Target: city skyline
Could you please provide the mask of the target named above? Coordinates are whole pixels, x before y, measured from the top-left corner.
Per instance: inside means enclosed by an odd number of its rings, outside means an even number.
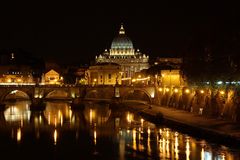
[[[95,56],[101,54],[105,49],[109,49],[112,41],[117,34],[121,23],[123,23],[127,34],[133,42],[134,48],[148,54],[150,58],[163,56],[172,57],[181,57],[190,52],[197,55],[202,53],[205,47],[216,48],[221,51],[216,54],[223,54],[228,51],[222,51],[222,43],[230,41],[233,39],[239,43],[239,32],[237,20],[239,16],[236,5],[232,4],[222,3],[214,4],[216,3],[183,4],[185,3],[175,4],[165,3],[161,2],[159,5],[151,4],[140,4],[116,5],[104,3],[100,4],[82,6],[71,4],[41,4],[33,6],[30,4],[26,5],[23,3],[11,5],[6,5],[1,15],[2,23],[0,30],[1,38],[0,49],[12,49],[19,48],[31,53],[36,56],[62,63],[89,63],[94,60]]]

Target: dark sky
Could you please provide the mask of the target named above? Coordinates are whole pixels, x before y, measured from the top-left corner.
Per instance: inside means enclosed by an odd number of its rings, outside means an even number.
[[[191,3],[175,3],[159,2],[155,4],[151,1],[144,1],[144,3],[139,2],[133,3],[121,1],[115,1],[108,3],[89,1],[87,5],[80,1],[71,4],[68,0],[63,3],[59,2],[37,3],[23,3],[22,1],[17,4],[7,4],[1,5],[0,18],[0,49],[11,48],[20,48],[32,53],[34,55],[50,60],[55,60],[62,63],[89,63],[95,56],[104,51],[105,48],[110,48],[111,42],[118,32],[121,23],[124,22],[126,33],[133,42],[135,48],[139,48],[142,52],[147,54],[151,57],[162,56],[181,56],[188,52],[189,48],[199,46],[203,41],[203,45],[220,38],[224,39],[225,34],[239,33],[240,29],[239,22],[240,21],[238,5],[233,3],[225,3],[217,1],[209,3],[205,3],[204,1]]]

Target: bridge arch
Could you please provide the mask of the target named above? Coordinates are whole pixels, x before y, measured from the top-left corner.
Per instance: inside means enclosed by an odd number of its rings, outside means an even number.
[[[1,97],[1,101],[5,101],[18,100],[31,100],[31,96],[30,94],[26,92],[21,90],[16,89],[14,90],[9,90],[4,93]]]
[[[95,89],[92,89],[87,91],[85,96],[84,97],[84,98],[88,99],[86,98],[99,99],[111,99],[113,96],[113,88],[99,88]]]
[[[52,89],[54,90],[51,90],[45,93],[45,95],[43,97],[46,99],[70,99],[71,97],[71,96],[68,90],[56,89]]]
[[[152,103],[152,99],[151,96],[146,90],[142,89],[132,89],[130,90],[129,90],[122,95],[122,99],[126,101],[126,100],[130,100],[143,101],[147,102],[151,104]]]

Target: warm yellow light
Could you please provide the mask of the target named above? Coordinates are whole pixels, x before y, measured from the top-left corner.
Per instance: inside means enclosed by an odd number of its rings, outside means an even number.
[[[54,135],[54,143],[56,146],[57,140],[57,130],[55,128],[54,133],[53,137]]]
[[[166,75],[162,74],[162,78],[163,77]]]
[[[60,80],[63,80],[63,77],[61,75]]]
[[[166,92],[169,92],[169,88],[166,88]]]
[[[17,131],[17,141],[20,142],[21,140],[21,128],[18,128]]]
[[[144,118],[143,120],[141,117],[141,126],[143,127]]]
[[[95,129],[94,131],[94,142],[95,146],[97,142],[97,133]]]
[[[185,93],[189,93],[190,91],[191,90],[187,89],[186,88]]]
[[[220,94],[223,95],[226,93],[224,91],[220,91]]]
[[[95,78],[94,81],[95,82],[98,80]]]
[[[132,79],[132,82],[135,82],[136,80],[137,79]]]
[[[178,89],[174,89],[174,92],[177,93],[178,93]]]
[[[7,82],[10,83],[11,81],[11,79],[7,79]]]
[[[200,93],[203,94],[204,92],[204,90],[200,90]]]
[[[162,88],[159,88],[159,91],[162,92]]]
[[[133,119],[133,114],[132,114],[128,112],[127,115],[127,120],[130,124]]]
[[[138,78],[141,78],[141,75],[138,75]]]
[[[17,82],[20,82],[23,81],[19,78],[18,77]]]

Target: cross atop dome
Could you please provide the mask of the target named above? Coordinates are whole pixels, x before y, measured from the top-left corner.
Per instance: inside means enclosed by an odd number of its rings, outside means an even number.
[[[123,25],[122,23],[119,31],[120,36],[122,33],[124,36],[125,32]]]

